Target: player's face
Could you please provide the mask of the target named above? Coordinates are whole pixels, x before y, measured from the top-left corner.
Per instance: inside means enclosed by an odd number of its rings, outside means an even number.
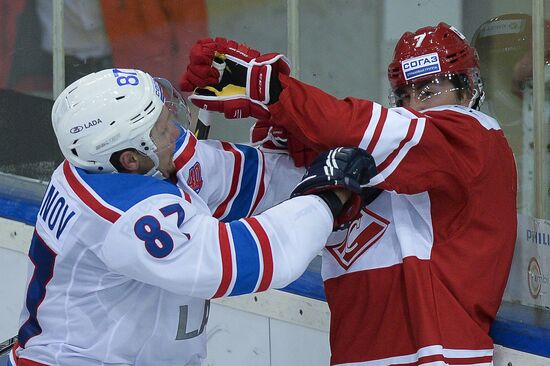
[[[159,159],[159,163],[158,170],[162,173],[164,177],[170,177],[175,171],[175,167],[173,162],[173,158],[175,146],[175,143],[179,135],[179,131],[175,124],[174,117],[165,106],[164,107],[159,118],[151,131],[151,137],[157,148],[156,153]]]
[[[459,99],[459,91],[450,80],[443,78],[436,78],[432,80],[412,86],[406,86],[399,91],[398,97],[400,101],[400,106],[413,108],[418,111],[420,111],[439,106],[446,105],[462,105],[465,101]]]

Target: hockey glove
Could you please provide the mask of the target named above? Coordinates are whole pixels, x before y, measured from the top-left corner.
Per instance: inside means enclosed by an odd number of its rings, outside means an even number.
[[[308,147],[294,136],[290,134],[282,127],[276,126],[265,120],[258,120],[251,128],[250,142],[254,146],[258,146],[263,152],[284,153],[289,154],[293,161],[296,167],[308,167],[311,163],[320,153]]]
[[[221,38],[212,39],[206,38],[198,41],[191,47],[189,58],[189,63],[186,71],[182,76],[180,80],[180,88],[182,91],[191,92],[197,87],[201,88],[218,84],[221,80],[223,68],[218,65],[223,65],[222,55],[229,53],[237,53],[249,61],[256,57],[260,57],[260,52],[250,48],[243,44],[239,44],[234,41]],[[218,62],[214,62],[216,58]]]
[[[284,153],[288,153],[287,142],[287,132],[283,128],[271,125],[268,120],[257,120],[250,130],[250,141],[253,146],[258,146],[263,152]]]
[[[332,211],[334,218],[334,230],[346,229],[353,220],[359,216],[361,210],[367,203],[366,185],[377,173],[374,160],[371,155],[361,148],[337,148],[320,154],[312,163],[301,181],[293,191],[291,197],[309,194],[316,194],[324,200]],[[339,188],[346,189],[352,193],[351,197],[344,204],[336,195],[334,190]]]
[[[261,119],[268,119],[270,115],[267,105],[277,100],[282,88],[278,78],[278,73],[290,74],[289,62],[284,55],[275,53],[262,55],[244,45],[217,37],[213,42],[204,42],[194,46],[190,58],[190,64],[182,79],[181,86],[183,90],[189,90],[192,85],[197,87],[189,98],[192,102],[200,108],[224,113],[226,118],[245,118],[250,116]],[[214,84],[216,74],[219,80]],[[210,68],[206,63],[210,59]]]

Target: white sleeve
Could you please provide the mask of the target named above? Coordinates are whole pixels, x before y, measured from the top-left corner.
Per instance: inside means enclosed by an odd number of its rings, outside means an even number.
[[[114,271],[139,281],[177,293],[202,298],[229,296],[283,287],[299,277],[313,258],[320,252],[332,230],[332,217],[326,204],[316,196],[299,197],[289,200],[254,217],[223,223],[212,217],[198,213],[195,207],[177,197],[165,194],[148,198],[126,212],[111,228],[99,254],[106,264]]]
[[[191,188],[206,202],[213,216],[226,222],[249,216],[262,211],[279,203],[288,198],[293,189],[300,180],[304,172],[304,168],[296,168],[288,155],[265,153],[254,147],[213,140],[198,141],[189,133],[187,139],[177,151],[175,159],[178,183],[182,189]]]

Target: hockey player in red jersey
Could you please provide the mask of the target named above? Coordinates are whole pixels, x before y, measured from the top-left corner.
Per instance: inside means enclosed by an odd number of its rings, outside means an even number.
[[[393,60],[388,69],[394,107],[390,109],[372,101],[348,97],[341,100],[289,76],[278,54],[251,56],[245,46],[219,39],[199,41],[192,50],[191,62],[180,83],[184,90],[194,90],[191,100],[198,106],[222,112],[229,118],[253,116],[289,132],[289,139],[296,139],[317,151],[338,145],[361,147],[373,155],[379,172],[368,185],[384,190],[348,228],[334,233],[323,251],[322,274],[331,315],[330,329],[331,365],[447,365],[462,364],[493,365],[493,343],[488,333],[500,304],[510,268],[516,236],[516,173],[513,154],[496,120],[478,111],[483,95],[476,52],[458,30],[442,22],[436,26],[405,33],[397,43]],[[215,55],[227,65],[220,75],[217,68],[207,68]]]
[[[358,213],[364,202],[363,190],[370,177],[376,174],[372,157],[361,149],[339,148],[321,154],[299,182],[304,170],[295,168],[287,156],[264,153],[248,146],[215,141],[197,141],[185,127],[188,117],[187,105],[167,80],[154,78],[138,69],[109,69],[85,76],[67,87],[56,100],[52,113],[52,123],[60,148],[66,159],[53,173],[39,212],[31,245],[27,294],[21,314],[18,342],[10,354],[9,365],[28,366],[54,365],[200,365],[206,354],[206,325],[209,313],[209,299],[284,287],[299,276],[321,249],[335,226],[346,226]]]

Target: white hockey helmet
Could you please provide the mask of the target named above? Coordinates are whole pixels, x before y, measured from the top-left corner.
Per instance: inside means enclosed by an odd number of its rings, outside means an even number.
[[[86,76],[69,85],[57,98],[52,109],[52,124],[61,150],[66,159],[75,166],[91,172],[109,173],[117,170],[109,161],[113,153],[126,149],[131,148],[152,159],[155,166],[147,174],[156,174],[159,160],[156,154],[157,148],[150,135],[152,129],[159,117],[165,104],[177,120],[185,127],[189,126],[190,114],[185,101],[166,79],[155,79],[143,71],[132,69],[106,69]]]

